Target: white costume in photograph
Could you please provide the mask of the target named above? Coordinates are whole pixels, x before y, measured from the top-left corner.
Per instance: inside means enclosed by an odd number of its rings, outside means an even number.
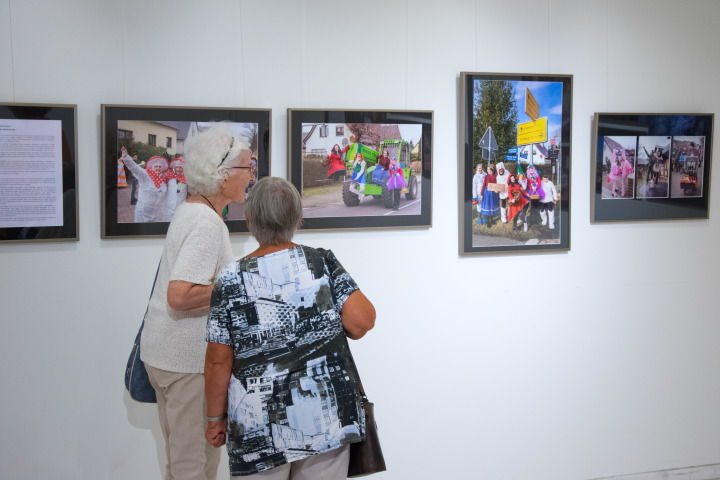
[[[506,186],[505,190],[499,193],[500,204],[501,208],[501,219],[502,223],[507,223],[507,209],[506,202],[508,197],[507,186],[507,182],[511,173],[504,169],[504,164],[501,162],[496,165],[497,171],[496,183],[501,184]],[[503,174],[499,173],[502,168]]]
[[[155,173],[152,169],[158,162],[166,168],[168,162],[162,157],[154,157],[147,161],[147,170],[138,166],[130,156],[125,153],[122,157],[124,164],[132,173],[138,181],[138,199],[135,207],[134,220],[137,223],[150,222],[163,222],[163,210],[167,192],[167,185],[162,179],[160,174]],[[157,179],[151,178],[150,170]]]
[[[554,209],[554,205],[557,200],[557,192],[554,185],[550,180],[546,181],[542,180],[541,187],[545,194],[544,198],[540,200],[541,205],[540,214],[543,226],[547,225],[549,221],[549,228],[554,229],[555,218]]]
[[[163,221],[167,222],[171,221],[178,206],[186,200],[187,196],[187,186],[184,175],[184,160],[181,158],[175,158],[170,164],[170,168],[164,177],[167,181],[167,192],[163,212]]]
[[[473,176],[472,196],[476,200],[477,204],[477,211],[480,212],[481,206],[482,194],[481,194],[485,176],[487,174],[481,170]]]

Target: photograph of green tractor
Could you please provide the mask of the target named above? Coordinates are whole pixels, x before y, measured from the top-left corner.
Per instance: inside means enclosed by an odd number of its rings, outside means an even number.
[[[371,196],[382,202],[383,207],[390,209],[393,205],[392,191],[387,189],[387,178],[383,179],[382,184],[373,182],[373,173],[376,168],[380,168],[376,160],[382,151],[388,150],[390,158],[396,157],[401,165],[404,178],[408,186],[403,191],[407,200],[416,200],[418,192],[418,185],[416,176],[410,167],[410,143],[403,139],[381,141],[379,152],[360,143],[351,143],[346,153],[346,178],[342,191],[342,198],[345,205],[349,207],[354,207],[359,205],[364,196]],[[353,163],[357,153],[362,153],[366,165],[365,175],[366,183],[363,185],[352,179]]]

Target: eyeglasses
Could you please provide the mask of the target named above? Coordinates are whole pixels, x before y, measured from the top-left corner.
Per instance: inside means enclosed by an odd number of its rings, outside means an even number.
[[[248,166],[235,166],[231,167],[226,168],[229,169],[251,169],[254,167]]]

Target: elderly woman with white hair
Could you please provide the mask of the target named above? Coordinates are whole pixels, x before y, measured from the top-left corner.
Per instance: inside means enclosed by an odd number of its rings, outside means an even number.
[[[207,424],[204,397],[205,330],[214,282],[221,269],[233,260],[228,230],[221,217],[221,212],[230,202],[243,202],[246,188],[253,177],[249,147],[224,124],[216,124],[187,140],[184,172],[190,197],[178,206],[169,226],[154,289],[148,307],[141,339],[141,356],[156,394],[160,422],[166,445],[167,465],[165,479],[215,479],[221,452],[204,442],[204,432]]]
[[[349,444],[361,441],[365,428],[362,400],[358,390],[359,381],[350,354],[347,338],[359,339],[374,326],[375,309],[331,251],[292,243],[292,237],[302,218],[301,196],[290,183],[280,178],[265,177],[255,184],[244,208],[249,229],[260,245],[257,250],[229,265],[219,274],[213,294],[207,328],[208,344],[205,371],[208,418],[207,439],[212,446],[227,444],[231,476],[270,479],[344,479],[348,476]]]

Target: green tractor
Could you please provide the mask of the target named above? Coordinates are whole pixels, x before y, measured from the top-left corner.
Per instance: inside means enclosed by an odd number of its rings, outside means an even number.
[[[393,207],[393,194],[387,187],[387,180],[383,181],[382,185],[372,182],[373,171],[379,167],[376,160],[380,153],[360,143],[351,143],[346,153],[346,180],[343,186],[342,196],[344,204],[349,207],[359,206],[361,199],[361,195],[370,195],[381,201],[383,206],[388,209]],[[397,157],[398,161],[402,166],[403,175],[407,185],[406,189],[405,198],[412,201],[417,198],[418,189],[417,178],[412,172],[410,166],[410,143],[403,140],[385,140],[380,145],[380,152],[387,149],[390,158]],[[366,182],[362,191],[357,181],[351,180],[353,171],[353,161],[358,153],[362,153],[366,164],[365,178]]]

